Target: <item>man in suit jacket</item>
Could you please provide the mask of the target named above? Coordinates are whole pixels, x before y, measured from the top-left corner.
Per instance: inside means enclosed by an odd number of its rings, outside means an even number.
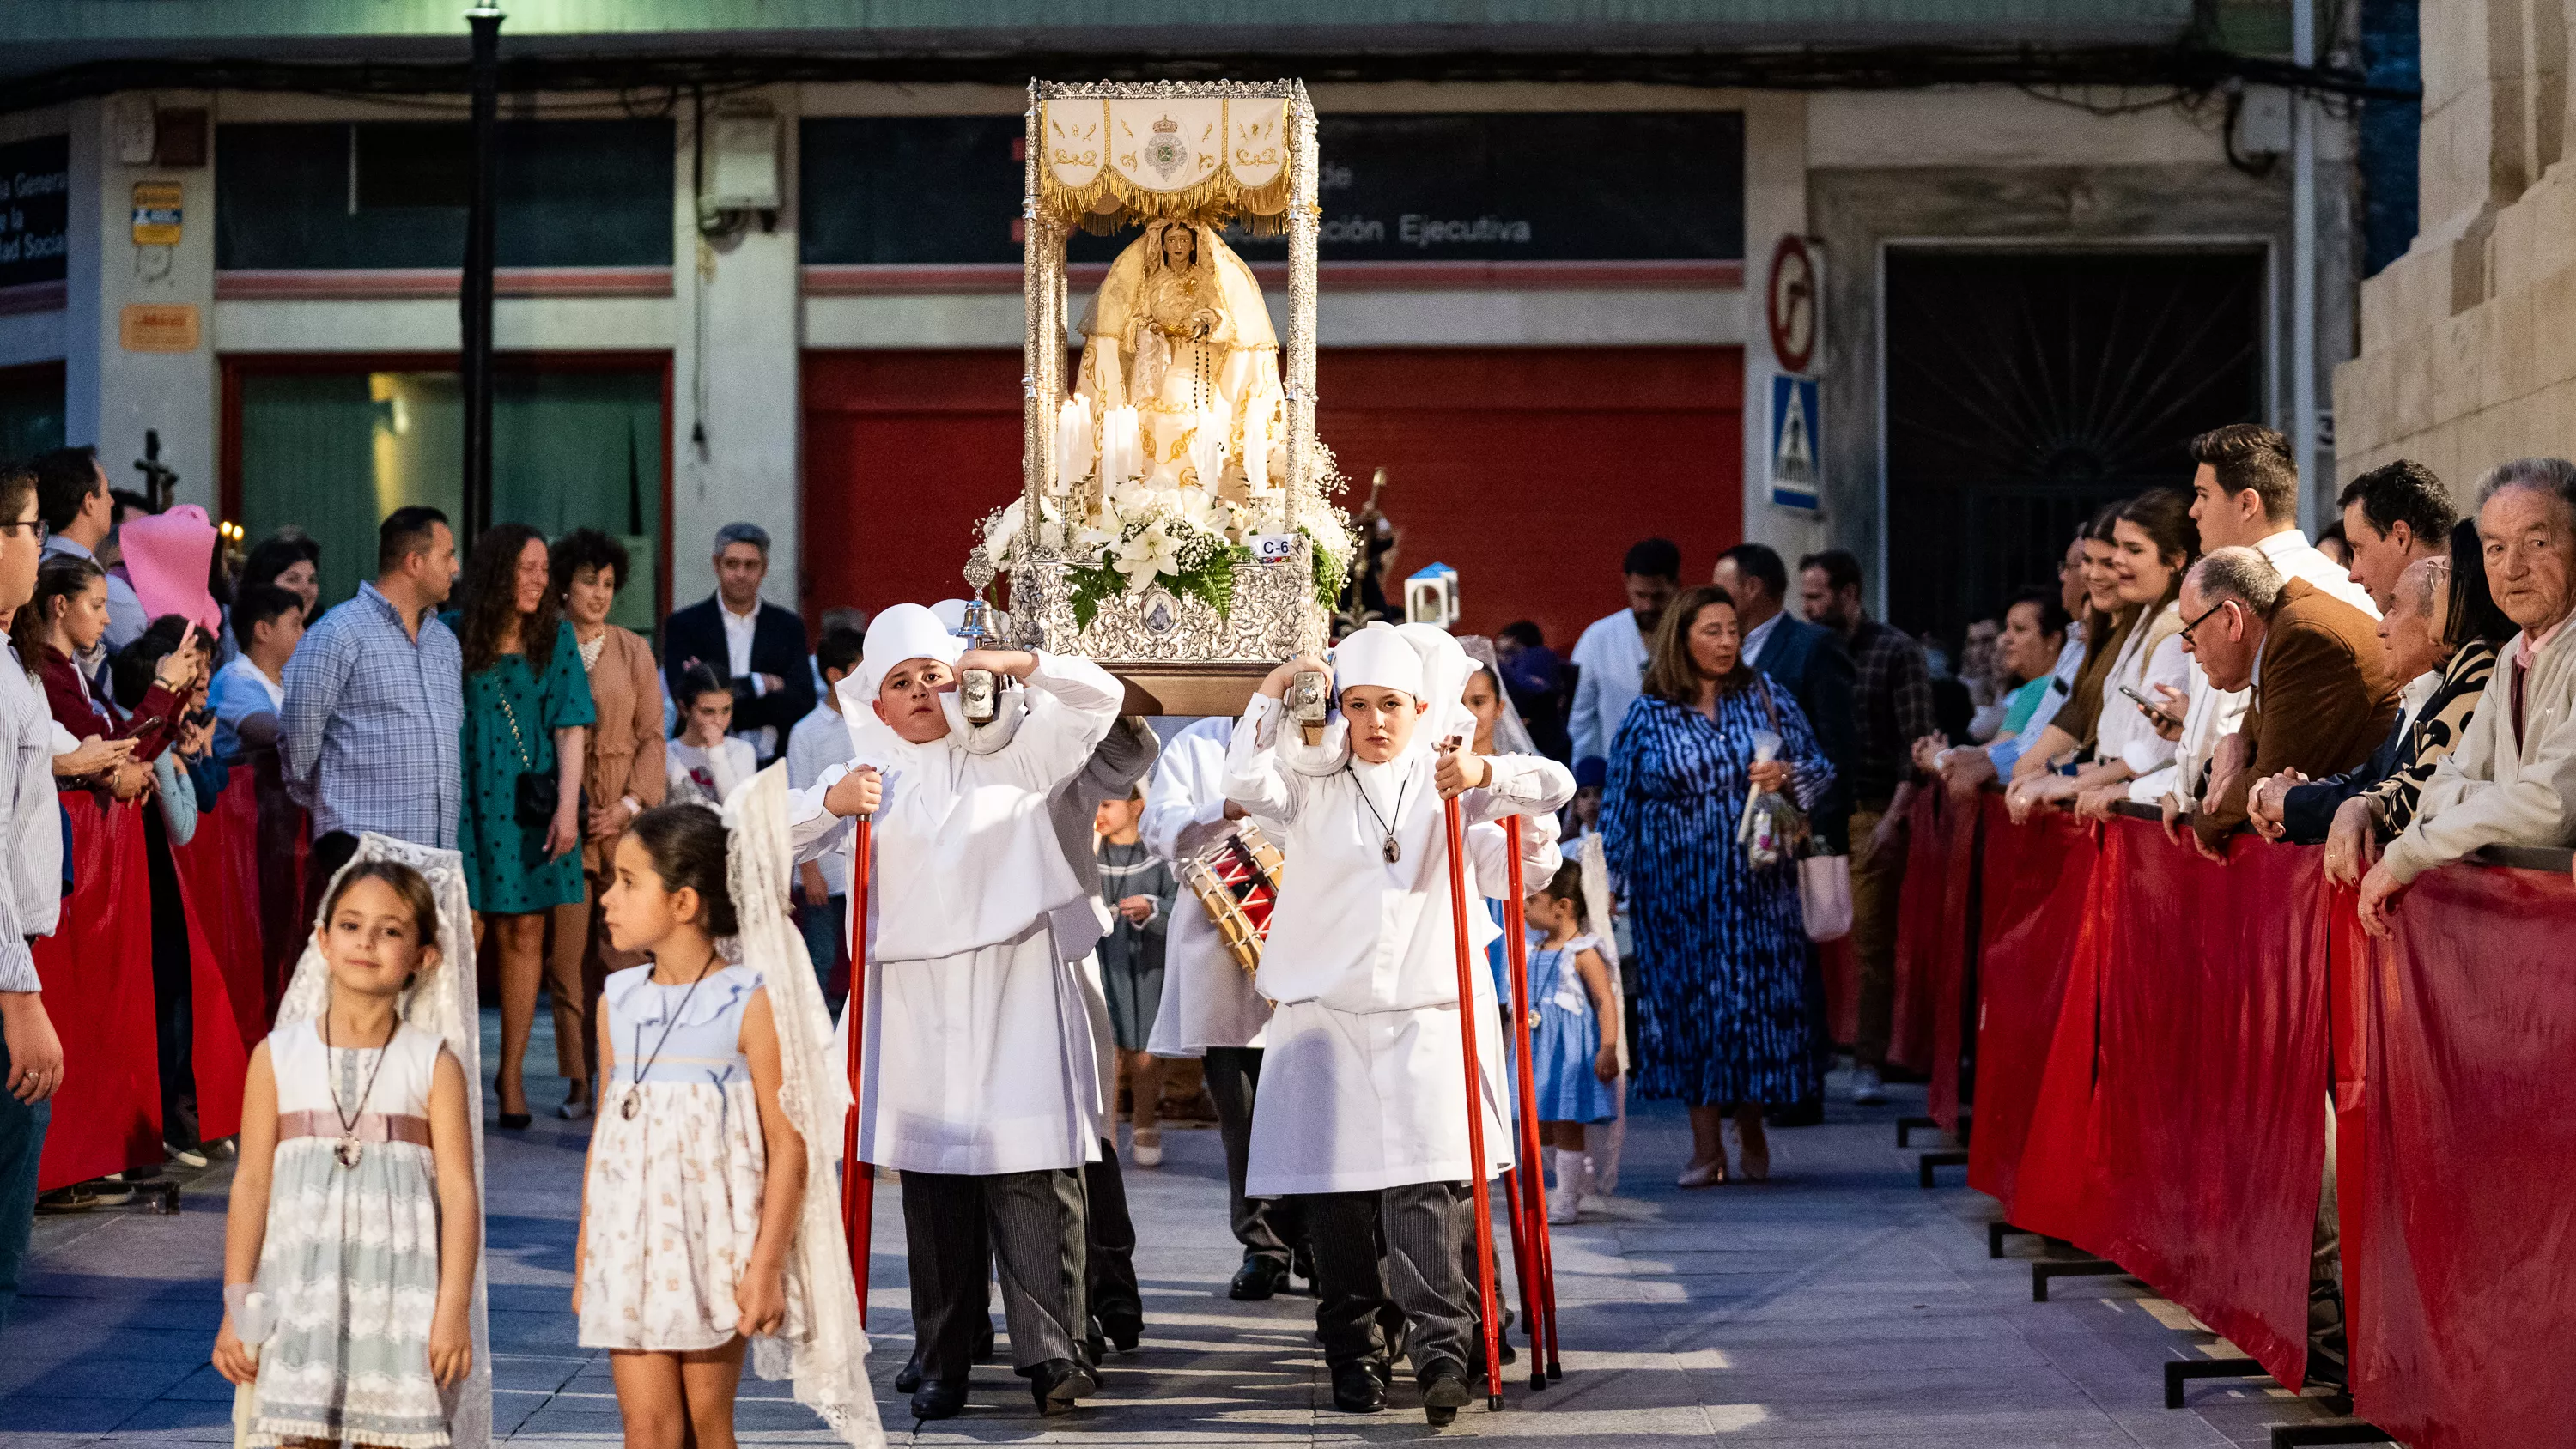
[[[1712,581],[1735,598],[1744,659],[1794,696],[1836,771],[1835,783],[1809,814],[1818,839],[1832,852],[1848,851],[1847,827],[1852,808],[1850,776],[1857,740],[1853,700],[1856,669],[1840,636],[1834,630],[1794,617],[1786,608],[1787,574],[1784,559],[1767,545],[1746,542],[1727,551],[1718,561]]]
[[[702,603],[675,611],[665,622],[662,642],[665,682],[674,700],[682,695],[682,679],[691,664],[702,664],[735,695],[732,735],[750,743],[763,766],[777,759],[793,726],[815,707],[816,696],[803,625],[797,613],[765,603],[759,595],[768,564],[770,537],[757,525],[735,521],[717,531],[714,561],[718,592]]]
[[[2285,579],[2259,551],[2230,546],[2213,551],[2193,566],[2183,585],[2184,641],[2216,689],[2254,691],[2243,726],[2246,766],[2211,778],[2192,823],[2203,853],[2220,858],[2223,836],[2247,819],[2249,795],[2256,782],[2287,769],[2320,778],[2359,766],[2385,737],[2398,710],[2401,681],[2392,678],[2372,619],[2300,578]]]

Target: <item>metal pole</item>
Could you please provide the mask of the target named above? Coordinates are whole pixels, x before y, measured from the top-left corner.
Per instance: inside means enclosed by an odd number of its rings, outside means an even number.
[[[2312,539],[2320,524],[2322,482],[2314,474],[2318,454],[2317,287],[2316,119],[2314,101],[2304,90],[2295,90],[2291,96],[2293,125],[2292,404],[2287,435],[2300,475],[2299,522]],[[2317,63],[2316,0],[2292,0],[2294,63],[2304,71]]]
[[[492,5],[479,5],[466,13],[472,31],[470,116],[471,174],[465,250],[460,291],[460,379],[464,405],[462,535],[470,544],[492,521],[492,340],[494,245],[493,173],[495,164],[498,79],[497,40],[504,13]]]

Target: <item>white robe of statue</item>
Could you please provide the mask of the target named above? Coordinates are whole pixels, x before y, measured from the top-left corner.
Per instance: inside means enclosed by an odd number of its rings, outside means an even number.
[[[1286,428],[1276,335],[1249,266],[1208,227],[1180,221],[1157,221],[1119,255],[1080,326],[1085,343],[1073,391],[1091,407],[1094,438],[1101,437],[1107,410],[1132,405],[1137,411],[1147,481],[1165,487],[1196,485],[1243,502],[1242,463],[1247,418],[1266,444],[1263,488],[1284,475]],[[1190,456],[1190,441],[1209,415],[1222,421],[1227,459],[1224,480],[1198,478]]]

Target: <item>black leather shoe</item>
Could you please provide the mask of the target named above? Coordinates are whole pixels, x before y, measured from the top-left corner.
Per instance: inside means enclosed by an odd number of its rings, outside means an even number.
[[[943,1419],[956,1416],[966,1406],[968,1385],[964,1380],[924,1380],[911,1396],[911,1409],[918,1420]]]
[[[1073,1412],[1079,1399],[1096,1391],[1098,1382],[1091,1371],[1073,1360],[1051,1359],[1021,1371],[1030,1378],[1032,1395],[1041,1416],[1059,1416]]]
[[[1109,1342],[1122,1353],[1135,1351],[1139,1344],[1144,1326],[1141,1314],[1125,1313],[1104,1313],[1097,1317],[1098,1326]]]
[[[1334,1406],[1340,1411],[1356,1414],[1371,1414],[1383,1411],[1386,1394],[1385,1369],[1373,1361],[1362,1360],[1338,1365],[1332,1371],[1332,1394]]]
[[[909,1395],[919,1390],[924,1380],[920,1356],[917,1348],[894,1378],[891,1384],[896,1392]]]
[[[1229,1297],[1237,1301],[1265,1301],[1288,1287],[1289,1266],[1265,1257],[1252,1257],[1246,1259],[1230,1284]]]
[[[1465,1377],[1456,1366],[1444,1363],[1433,1367],[1421,1380],[1421,1392],[1427,1423],[1433,1427],[1446,1427],[1455,1420],[1458,1410],[1470,1402],[1472,1397]]]

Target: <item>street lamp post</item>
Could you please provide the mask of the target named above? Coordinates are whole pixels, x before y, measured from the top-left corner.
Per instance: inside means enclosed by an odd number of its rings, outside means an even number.
[[[492,521],[493,414],[492,339],[494,284],[494,180],[498,78],[497,36],[505,14],[496,6],[484,3],[465,12],[471,29],[470,191],[460,299],[461,380],[464,406],[462,535],[470,544]]]

